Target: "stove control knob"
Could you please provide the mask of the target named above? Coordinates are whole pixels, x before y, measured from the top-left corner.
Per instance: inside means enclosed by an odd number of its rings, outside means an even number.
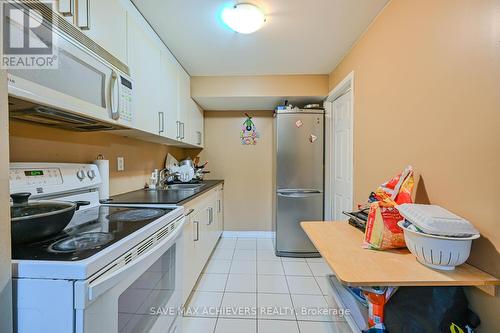
[[[96,176],[95,171],[93,170],[89,170],[87,173],[88,178],[91,180],[93,180]]]
[[[85,178],[85,174],[84,170],[78,170],[76,174],[77,178],[81,181]]]

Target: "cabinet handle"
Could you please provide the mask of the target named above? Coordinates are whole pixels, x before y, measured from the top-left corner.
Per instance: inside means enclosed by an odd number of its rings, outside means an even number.
[[[176,128],[177,132],[176,135],[176,139],[180,139],[180,122],[178,121],[176,121]]]
[[[159,118],[159,124],[158,126],[159,130],[159,134],[164,132],[164,112],[158,112]]]
[[[74,14],[74,0],[59,0],[58,5],[58,11],[64,16],[73,16]]]
[[[214,213],[213,215],[213,209],[214,208],[210,207],[208,209],[208,215],[209,221],[208,225],[211,225],[213,222]]]
[[[80,29],[85,30],[89,30],[90,28],[90,0],[76,0],[77,2],[77,25]]]
[[[200,145],[201,145],[202,141],[202,135],[200,131],[195,132],[197,133],[197,144]]]
[[[194,211],[194,209],[190,209],[184,216],[186,217],[193,213]]]
[[[196,238],[194,239],[195,243],[197,241],[199,241],[199,222],[197,221],[193,221],[193,224],[196,224]]]
[[[181,133],[182,131],[182,135],[181,140],[184,140],[185,138],[185,126],[184,122],[181,122],[182,129]]]
[[[216,202],[218,202],[218,213],[221,213],[221,200],[220,199]]]

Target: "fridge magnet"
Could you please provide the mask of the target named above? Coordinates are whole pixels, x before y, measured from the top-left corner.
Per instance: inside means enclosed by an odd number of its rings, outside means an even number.
[[[312,134],[311,133],[309,139],[310,143],[314,143],[317,139],[317,136],[316,136]]]
[[[256,127],[252,120],[252,116],[251,118],[246,112],[245,115],[247,118],[243,124],[240,133],[240,137],[242,145],[256,145],[257,143],[257,138],[259,138],[259,135],[256,129]]]
[[[295,123],[296,127],[299,128],[303,125],[303,122],[301,120],[297,120]]]

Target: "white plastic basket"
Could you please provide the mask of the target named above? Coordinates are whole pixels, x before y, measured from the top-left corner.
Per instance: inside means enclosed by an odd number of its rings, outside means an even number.
[[[419,262],[431,268],[442,270],[452,270],[457,266],[463,264],[469,257],[471,248],[472,240],[480,237],[479,234],[470,237],[464,238],[440,236],[431,235],[411,230],[404,227],[404,220],[397,223],[403,229],[406,244],[411,253],[416,256]]]

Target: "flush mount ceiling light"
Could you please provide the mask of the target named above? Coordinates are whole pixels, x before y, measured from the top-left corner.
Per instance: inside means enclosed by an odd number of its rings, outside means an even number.
[[[266,21],[266,17],[260,8],[252,4],[246,3],[241,3],[228,8],[225,8],[222,12],[222,19],[227,26],[233,30],[239,33],[245,34],[249,34],[254,32],[260,29]]]

